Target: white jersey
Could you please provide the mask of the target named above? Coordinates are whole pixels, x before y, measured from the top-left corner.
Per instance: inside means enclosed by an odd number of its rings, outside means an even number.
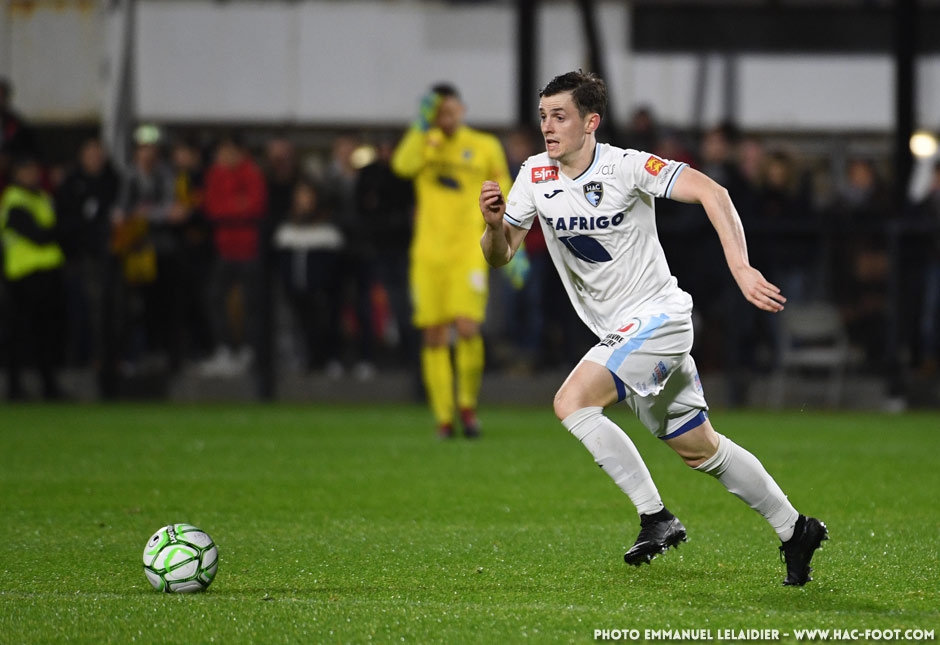
[[[537,216],[543,229],[548,249],[571,301],[581,319],[600,339],[632,318],[650,312],[691,314],[692,298],[678,286],[668,267],[656,230],[654,203],[656,197],[669,197],[675,181],[687,164],[658,158],[648,153],[598,143],[591,166],[577,178],[569,180],[545,152],[529,158],[523,165],[507,199],[506,222],[528,230]]]

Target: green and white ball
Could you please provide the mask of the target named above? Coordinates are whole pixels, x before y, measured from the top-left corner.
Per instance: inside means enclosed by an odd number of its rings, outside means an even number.
[[[205,590],[211,583],[216,575],[218,563],[218,550],[212,539],[207,533],[196,527],[188,524],[172,524],[161,528],[148,540],[143,553],[144,573],[154,588],[167,593],[190,593]]]

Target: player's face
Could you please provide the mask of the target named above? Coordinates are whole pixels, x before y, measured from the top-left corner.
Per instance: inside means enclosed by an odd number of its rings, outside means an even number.
[[[445,135],[449,137],[453,135],[462,123],[464,114],[464,106],[458,98],[452,96],[448,96],[443,99],[439,105],[435,120],[436,125],[442,130]]]
[[[34,190],[39,188],[41,183],[41,169],[38,163],[30,161],[19,166],[14,173],[14,177],[19,184],[30,189]]]
[[[557,95],[542,97],[539,108],[541,130],[549,158],[557,160],[563,164],[576,158],[588,142],[590,133],[594,130],[592,123],[593,115],[580,116],[569,91]]]

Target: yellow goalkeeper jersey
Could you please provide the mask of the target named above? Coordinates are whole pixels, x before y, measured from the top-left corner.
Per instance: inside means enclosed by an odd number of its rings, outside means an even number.
[[[511,182],[503,148],[497,137],[462,125],[449,139],[437,128],[424,132],[412,127],[401,141],[392,158],[392,168],[399,176],[414,179],[417,207],[412,252],[412,259],[431,261],[462,260],[475,254],[482,258],[479,241],[485,227],[478,201],[482,183],[487,180],[498,181],[505,195],[510,190]]]

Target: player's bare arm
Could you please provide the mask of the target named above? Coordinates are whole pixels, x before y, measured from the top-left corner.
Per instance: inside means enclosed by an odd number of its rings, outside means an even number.
[[[761,272],[751,266],[748,257],[745,235],[740,218],[725,188],[699,171],[691,168],[685,168],[678,177],[671,193],[671,198],[680,202],[701,204],[718,235],[730,270],[745,298],[751,303],[764,311],[775,312],[781,311],[786,300],[779,288],[765,279]]]
[[[525,229],[512,226],[503,220],[506,210],[506,202],[498,183],[494,181],[487,181],[482,185],[479,201],[481,210],[486,226],[481,242],[481,247],[485,258],[492,267],[499,267],[509,263],[527,233]]]

